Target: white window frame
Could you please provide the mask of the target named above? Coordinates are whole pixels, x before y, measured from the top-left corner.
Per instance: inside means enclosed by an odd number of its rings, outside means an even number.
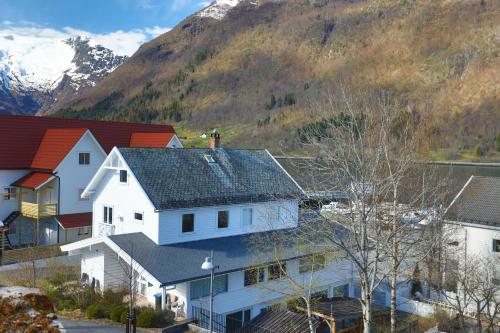
[[[78,165],[81,166],[90,166],[91,162],[91,153],[87,151],[79,151],[78,154]],[[88,154],[88,163],[86,163],[81,164],[80,161],[80,156],[83,154]],[[85,158],[84,161],[85,162]]]
[[[134,214],[133,218],[135,222],[143,224],[144,222],[144,212],[142,211],[134,211],[133,214]],[[141,214],[142,219],[141,220],[137,219],[136,218],[136,214]]]
[[[103,205],[103,223],[107,225],[113,225],[113,223],[115,215],[114,206],[108,205]],[[111,209],[111,221],[109,221],[109,209]],[[107,208],[107,212],[105,215],[104,212]]]
[[[276,222],[280,221],[281,213],[281,205],[277,204],[273,204],[270,206],[269,215],[269,220],[272,222]]]
[[[242,226],[245,227],[251,226],[254,225],[254,216],[253,207],[243,207],[241,213]],[[249,211],[248,210],[250,211],[250,224],[246,224],[245,221],[245,211]]]
[[[228,209],[218,209],[216,215],[216,230],[222,231],[229,230],[230,228],[230,210]],[[219,212],[227,212],[227,227],[219,227]]]
[[[184,212],[180,214],[180,234],[183,235],[190,235],[195,233],[196,229],[196,216],[195,212]],[[193,215],[193,231],[185,232],[183,232],[183,216],[185,215]]]
[[[3,190],[2,199],[5,201],[10,201],[17,200],[19,192],[18,188],[10,186],[6,186]],[[14,196],[13,194],[14,192]]]
[[[120,169],[118,173],[118,175],[119,179],[118,179],[120,184],[125,185],[127,185],[129,182],[129,173],[127,169]],[[121,179],[121,177],[122,171],[126,172],[126,182],[122,182]]]

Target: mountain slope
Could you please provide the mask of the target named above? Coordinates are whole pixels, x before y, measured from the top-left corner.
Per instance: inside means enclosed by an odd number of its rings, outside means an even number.
[[[27,114],[44,113],[59,102],[63,103],[78,95],[80,91],[95,84],[124,62],[126,57],[114,55],[112,51],[100,46],[92,46],[87,39],[75,38],[66,40],[46,37],[13,35],[0,35],[0,113]]]
[[[326,0],[252,1],[243,0],[216,19],[197,14],[186,19],[173,30],[142,46],[137,53],[108,77],[73,101],[56,110],[60,116],[157,122],[176,122],[189,133],[201,134],[201,130],[211,127],[226,128],[225,144],[243,146],[266,146],[278,150],[280,141],[290,143],[299,128],[317,120],[311,114],[311,105],[322,100],[341,78],[347,85],[359,90],[381,88],[393,91],[401,100],[401,109],[418,115],[420,135],[427,140],[426,149],[437,151],[444,149],[445,159],[480,146],[480,153],[493,150],[495,136],[500,132],[500,2],[489,0]]]

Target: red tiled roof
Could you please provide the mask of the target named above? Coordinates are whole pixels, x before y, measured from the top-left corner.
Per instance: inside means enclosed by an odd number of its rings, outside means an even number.
[[[58,215],[56,218],[58,222],[63,228],[67,229],[83,227],[87,227],[92,225],[92,212],[89,212],[85,213],[80,213],[72,214]]]
[[[108,152],[115,146],[122,147],[129,147],[131,141],[132,133],[176,133],[171,125],[158,125],[102,121],[84,120],[66,119],[47,117],[23,116],[0,115],[0,169],[29,169],[31,166],[40,145],[48,129],[67,129],[71,128],[82,129],[84,128],[89,129],[105,151]]]
[[[54,177],[54,175],[50,173],[36,172],[32,172],[24,176],[13,183],[12,184],[11,186],[13,186],[32,189],[34,190],[38,188],[49,180]]]
[[[141,148],[145,147],[158,148],[163,148],[169,143],[172,138],[174,134],[172,133],[151,133],[137,132],[132,134],[130,141],[130,147],[136,147]]]
[[[55,169],[64,158],[71,150],[87,130],[86,128],[75,128],[55,129],[51,128],[46,130],[45,134],[35,156],[31,165],[31,168],[38,169],[46,169],[51,170]]]

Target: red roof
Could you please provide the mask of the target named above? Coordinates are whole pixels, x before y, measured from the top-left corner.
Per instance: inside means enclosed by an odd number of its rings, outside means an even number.
[[[46,133],[48,129],[88,129],[94,136],[107,153],[115,146],[122,147],[129,147],[131,142],[132,133],[168,133],[175,134],[173,127],[169,125],[158,125],[104,121],[84,120],[66,119],[47,117],[23,116],[0,115],[0,169],[27,169],[31,168],[39,147],[46,149],[46,146],[41,147],[41,143],[45,138]],[[53,159],[50,163],[45,163],[49,161],[43,161],[43,164],[49,164],[53,165]],[[47,141],[51,141],[53,137],[49,138],[47,136]],[[36,164],[42,163],[39,159]]]
[[[34,190],[38,188],[54,177],[53,174],[49,173],[37,172],[32,172],[14,182],[11,186],[13,186],[32,189]]]
[[[51,170],[55,169],[64,158],[71,150],[87,130],[86,128],[75,128],[55,129],[51,128],[46,130],[45,134],[42,140],[31,165],[31,168],[40,169],[47,169]]]
[[[67,229],[83,227],[87,227],[92,225],[92,212],[89,212],[85,213],[80,213],[72,214],[58,215],[56,218],[59,223],[63,228]]]
[[[144,147],[159,148],[165,147],[170,141],[174,135],[174,133],[151,133],[137,132],[132,134],[130,141],[130,147],[136,147],[140,148]]]

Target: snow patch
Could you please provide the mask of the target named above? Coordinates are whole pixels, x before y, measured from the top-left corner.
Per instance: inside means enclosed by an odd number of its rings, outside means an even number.
[[[238,5],[241,0],[216,0],[210,4],[210,5],[198,12],[198,16],[203,17],[210,17],[218,20],[222,20],[225,16],[229,10]]]

